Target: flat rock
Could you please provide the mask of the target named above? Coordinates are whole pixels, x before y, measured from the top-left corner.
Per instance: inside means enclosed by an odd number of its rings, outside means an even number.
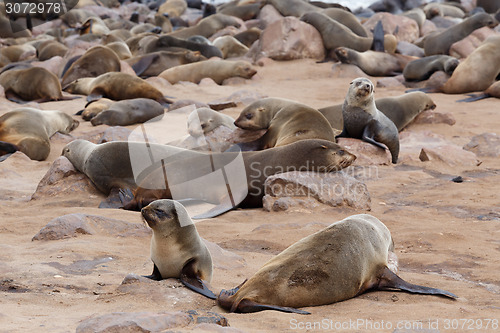
[[[280,200],[277,205],[278,210],[283,208],[287,209],[292,206],[313,207],[315,204],[308,199],[314,199],[323,204],[335,207],[344,206],[352,207],[358,209],[371,210],[371,199],[365,184],[343,172],[320,173],[305,171],[292,171],[271,176],[266,179],[265,186],[264,208],[268,211],[275,210],[275,202],[280,198],[287,198],[300,199],[295,203],[290,200]]]
[[[473,153],[480,157],[500,157],[500,136],[495,133],[483,133],[472,137],[471,141],[462,148]]]
[[[175,101],[174,103],[169,106],[169,111],[177,110],[182,108],[186,108],[186,112],[191,112],[195,109],[203,107],[205,107],[209,108],[208,104],[196,100],[188,99],[183,99],[181,100]]]
[[[467,151],[460,147],[456,145],[451,144],[433,148],[422,148],[418,158],[423,162],[435,161],[444,163],[449,166],[476,166],[480,164],[480,162],[475,154]]]
[[[400,77],[385,77],[377,80],[376,87],[381,88],[400,88],[402,89],[406,86],[404,86]]]
[[[452,114],[448,112],[443,113],[432,110],[425,110],[416,116],[412,122],[414,124],[447,124],[451,126],[455,124],[456,120]]]
[[[286,17],[268,25],[263,31],[260,37],[259,42],[260,53],[265,56],[275,60],[290,60],[295,59],[310,58],[318,60],[322,60],[325,56],[323,42],[321,35],[314,27],[301,21],[297,18],[293,17]]]
[[[384,150],[371,144],[358,139],[350,138],[337,138],[338,144],[346,148],[349,152],[353,153],[357,157],[353,164],[358,166],[377,165],[391,165],[391,156],[388,150]]]
[[[95,215],[77,213],[60,216],[52,220],[35,235],[31,240],[57,240],[75,237],[82,235],[95,235],[95,234],[123,237],[138,236],[143,237],[151,235],[151,230],[143,224],[139,223],[133,223],[124,221]]]
[[[247,90],[239,90],[233,93],[226,98],[222,98],[214,100],[208,103],[210,105],[214,104],[227,103],[234,103],[235,106],[246,106],[258,100],[268,97],[267,95],[260,94],[259,92]]]
[[[340,63],[337,63],[333,64],[331,73],[333,78],[348,78],[363,77],[366,75],[358,66],[350,64],[345,64],[338,62]]]
[[[416,21],[407,17],[400,15],[395,15],[390,13],[384,12],[379,12],[370,17],[363,25],[367,31],[372,31],[378,22],[381,21],[384,29],[384,34],[391,34],[395,35],[398,41],[406,41],[411,43],[415,41],[420,35],[420,31],[418,25]]]

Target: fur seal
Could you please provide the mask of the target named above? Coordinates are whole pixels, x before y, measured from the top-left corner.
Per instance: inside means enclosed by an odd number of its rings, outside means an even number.
[[[203,56],[207,58],[216,57],[222,58],[222,54],[220,50],[216,47],[212,45],[203,43],[196,42],[191,40],[186,40],[172,36],[168,35],[164,35],[157,38],[153,38],[146,43],[144,47],[144,53],[152,53],[158,51],[172,51],[172,48],[181,48],[200,52]]]
[[[399,132],[406,127],[415,117],[423,111],[431,109],[435,109],[436,105],[428,94],[416,91],[404,94],[399,96],[391,97],[379,98],[375,100],[376,108],[386,115],[396,126]],[[342,104],[336,105],[319,109],[319,110],[327,119],[333,128],[341,130],[343,127],[342,108]]]
[[[222,36],[217,38],[213,41],[213,45],[221,50],[224,59],[228,58],[237,57],[241,57],[245,55],[249,51],[248,47],[244,45],[232,36],[225,35],[227,36]]]
[[[218,13],[237,17],[245,21],[250,20],[256,18],[260,11],[262,4],[260,3],[241,4],[243,5],[238,4],[230,3],[226,6],[220,10],[218,10]]]
[[[95,126],[103,124],[111,126],[126,126],[138,123],[143,123],[152,119],[164,115],[164,109],[161,104],[153,100],[146,98],[136,98],[134,99],[129,99],[116,102],[110,105],[108,109],[103,110],[90,120],[91,124]]]
[[[120,100],[138,98],[150,98],[164,105],[173,103],[172,101],[164,97],[160,91],[144,80],[135,76],[126,73],[116,72],[109,72],[101,75],[95,78],[83,78],[75,80],[66,86],[64,90],[70,93],[87,95],[87,101],[95,100],[104,97],[115,100]]]
[[[127,44],[123,41],[114,41],[116,42],[111,42],[106,44],[105,46],[109,49],[116,53],[116,54],[120,60],[124,60],[128,59],[132,57],[132,54]]]
[[[380,290],[395,289],[413,293],[444,296],[454,299],[458,296],[440,289],[416,285],[406,282],[397,275],[397,259],[392,238],[389,230],[379,219],[367,214],[360,214],[348,217],[298,241],[267,262],[250,278],[234,289],[221,291],[217,299],[219,306],[231,312],[249,313],[265,310],[274,310],[293,313],[306,314],[310,313],[296,308],[331,304],[355,297],[370,289]]]
[[[222,84],[225,79],[232,77],[242,77],[248,80],[258,72],[251,66],[251,64],[245,61],[238,61],[218,60],[214,60],[210,60],[181,65],[163,71],[159,76],[167,80],[172,84],[182,81],[188,81],[196,83],[199,83],[202,79],[207,77],[213,79],[218,84]]]
[[[188,117],[187,124],[188,131],[190,135],[194,137],[198,137],[206,134],[212,131],[216,128],[220,126],[225,126],[232,130],[236,129],[233,118],[229,116],[205,107],[201,107],[191,112]]]
[[[262,30],[256,27],[252,27],[252,28],[246,30],[242,32],[238,33],[233,36],[236,39],[244,45],[249,48],[253,45],[253,43],[259,39],[262,32]]]
[[[116,53],[107,47],[98,45],[91,48],[70,66],[63,76],[61,83],[63,87],[72,82],[80,78],[95,77],[110,72],[120,72],[120,60]]]
[[[319,31],[322,37],[324,45],[328,52],[332,52],[339,47],[346,47],[361,52],[369,50],[372,46],[373,40],[372,38],[358,36],[347,27],[326,15],[320,12],[310,12],[301,16],[300,20],[312,25]]]
[[[89,121],[96,116],[96,115],[104,110],[108,109],[111,104],[115,102],[111,100],[106,98],[101,98],[101,99],[90,102],[85,106],[85,109],[81,110],[74,115],[81,115],[83,120]]]
[[[461,22],[452,26],[446,30],[428,35],[424,40],[424,47],[425,55],[445,54],[449,54],[449,50],[452,44],[466,37],[475,30],[484,26],[495,27],[495,21],[491,15],[486,13],[477,13]]]
[[[317,12],[321,11],[321,9],[305,1],[299,0],[269,0],[268,3],[275,7],[276,10],[280,12],[284,16],[291,16],[300,17],[305,14],[311,12]]]
[[[40,44],[37,48],[37,52],[38,58],[40,61],[44,61],[49,59],[55,56],[59,56],[64,57],[68,50],[68,47],[61,43],[55,40],[49,40]]]
[[[334,51],[338,59],[343,63],[357,65],[365,74],[372,76],[394,76],[402,73],[407,64],[411,61],[417,59],[414,57],[398,54],[393,54],[382,52],[367,50],[369,51],[359,52],[353,49],[346,47],[337,47]]]
[[[25,101],[45,102],[52,101],[73,99],[76,97],[66,97],[62,95],[61,85],[58,78],[52,72],[40,67],[30,67],[32,68],[18,69],[10,69],[0,74],[0,85],[2,85],[5,91],[6,98],[15,102],[21,103]]]
[[[196,216],[193,218],[207,218],[219,215],[236,207],[245,208],[262,207],[262,198],[264,194],[264,183],[268,176],[278,173],[295,170],[304,171],[329,172],[337,171],[349,166],[357,157],[331,141],[312,139],[305,139],[284,146],[258,151],[237,153],[230,152],[206,154],[202,153],[186,160],[179,160],[172,162],[165,160],[165,164],[160,164],[142,179],[134,193],[128,193],[126,197],[122,196],[124,209],[137,210],[155,200],[165,198],[173,198],[170,190],[171,184],[163,188],[158,188],[158,179],[163,179],[163,175],[168,171],[179,172],[174,178],[181,184],[211,173],[230,163],[241,153],[245,168],[247,187],[244,192],[235,193],[232,189],[231,202],[226,200],[228,193],[226,185],[212,186],[208,189],[201,187],[185,186],[181,197],[175,199],[179,200],[185,198],[196,198],[213,203],[222,202],[207,212]],[[210,162],[206,163],[209,156]]]
[[[390,151],[392,158],[392,163],[397,163],[399,152],[399,141],[398,130],[393,122],[380,111],[376,107],[373,95],[374,91],[374,87],[371,81],[365,78],[357,78],[351,82],[342,108],[343,122],[343,131],[338,137],[351,137],[361,139],[385,150],[384,144]]]
[[[178,51],[159,51],[133,57],[125,61],[132,67],[132,68],[138,76],[145,77],[157,76],[162,72],[167,69],[180,65],[206,60],[206,58],[197,51],[192,51],[182,49]]]
[[[368,33],[365,27],[361,24],[359,20],[355,15],[350,12],[340,8],[328,8],[321,11],[329,17],[338,22],[349,28],[352,32],[361,37],[368,37]]]
[[[185,286],[211,299],[217,298],[207,285],[212,280],[212,260],[210,252],[199,235],[193,222],[182,204],[173,200],[164,199],[153,202],[141,210],[141,215],[153,232],[151,240],[151,259],[154,265],[153,272],[148,278],[159,280],[170,278],[179,278]]]
[[[434,72],[439,71],[444,71],[446,74],[451,75],[458,65],[459,61],[457,58],[446,55],[433,55],[414,60],[409,62],[405,67],[403,71],[403,75],[406,81],[420,81],[427,80]]]
[[[276,98],[265,98],[251,104],[241,111],[239,116],[234,123],[239,128],[250,130],[256,130],[267,129],[267,132],[260,138],[253,142],[244,144],[240,144],[242,147],[256,145],[256,150],[260,150],[282,146],[301,140],[308,139],[320,139],[335,142],[335,134],[327,119],[317,110],[306,105],[292,101]]]
[[[217,14],[211,15],[202,19],[194,26],[182,29],[176,30],[167,35],[173,36],[179,38],[187,38],[194,35],[200,35],[208,38],[214,34],[218,31],[228,26],[234,26],[238,28],[241,26],[240,20],[235,17],[218,13]]]
[[[15,150],[19,150],[33,160],[43,161],[47,158],[50,152],[50,137],[57,132],[67,134],[79,126],[79,122],[61,111],[53,110],[40,110],[32,108],[19,108],[6,113],[0,117],[0,147],[10,146],[5,143],[12,145]]]
[[[500,98],[500,81],[496,81],[482,93],[478,94],[468,94],[469,97],[464,99],[459,100],[456,102],[471,102],[491,97]]]

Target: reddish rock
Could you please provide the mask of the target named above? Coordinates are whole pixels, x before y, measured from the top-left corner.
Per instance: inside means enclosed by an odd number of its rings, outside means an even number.
[[[372,31],[378,22],[381,21],[384,29],[384,34],[391,34],[395,35],[398,41],[406,41],[411,43],[415,41],[420,35],[419,27],[416,21],[405,16],[399,15],[395,15],[390,13],[384,12],[379,12],[370,17],[363,25],[367,31]]]
[[[264,29],[269,25],[277,21],[282,19],[283,17],[281,14],[274,6],[270,5],[265,5],[260,11],[258,16],[259,22],[260,20],[259,28]]]
[[[463,148],[468,151],[470,151],[481,157],[500,157],[500,136],[495,133],[482,133],[482,134],[474,136],[469,143],[466,144]]]
[[[371,144],[358,139],[350,138],[338,138],[338,144],[346,148],[349,152],[353,153],[357,157],[353,164],[354,165],[362,166],[375,165],[391,165],[391,156],[388,150],[384,150]]]
[[[448,112],[445,113],[437,112],[433,110],[427,110],[422,112],[416,116],[412,123],[415,124],[447,124],[451,126],[455,124],[456,120],[452,114]]]

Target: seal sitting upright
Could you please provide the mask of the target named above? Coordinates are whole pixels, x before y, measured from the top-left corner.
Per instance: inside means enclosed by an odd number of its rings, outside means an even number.
[[[385,144],[391,153],[392,159],[392,163],[397,163],[399,152],[399,141],[398,130],[394,123],[385,115],[377,109],[374,99],[374,87],[372,82],[366,78],[357,78],[351,82],[349,89],[342,107],[343,123],[343,131],[337,137],[348,137],[357,138],[373,144],[385,150],[385,147],[381,144]]]
[[[212,258],[208,249],[198,233],[194,224],[183,205],[173,200],[156,200],[141,210],[141,214],[153,232],[151,243],[151,258],[154,264],[153,273],[148,278],[159,280],[170,278],[179,278],[185,286],[211,299],[216,298],[212,291],[207,287],[206,282],[210,282],[212,278]]]

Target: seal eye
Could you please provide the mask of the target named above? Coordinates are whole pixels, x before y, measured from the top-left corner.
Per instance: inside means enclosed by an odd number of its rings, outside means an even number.
[[[337,151],[337,154],[341,156],[342,156],[346,153],[345,152],[344,150],[341,150]]]
[[[253,115],[250,113],[248,113],[245,115],[246,119],[250,119],[249,120],[253,118]]]
[[[324,149],[328,149],[328,147],[324,145],[319,146]]]
[[[172,216],[163,210],[158,209],[154,209],[154,212],[157,217],[163,219],[172,219]]]

